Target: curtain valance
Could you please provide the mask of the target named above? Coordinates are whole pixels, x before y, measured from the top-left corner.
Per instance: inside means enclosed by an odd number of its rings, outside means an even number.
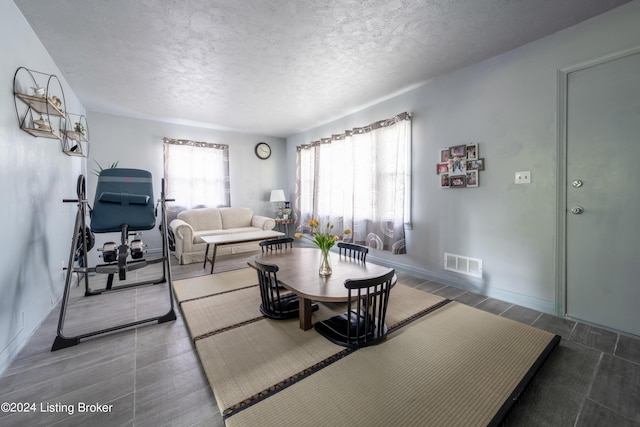
[[[168,144],[188,146],[205,148],[228,149],[228,145],[224,144],[220,144],[203,142],[188,140],[163,138],[163,142]]]
[[[407,112],[403,112],[391,118],[378,121],[367,126],[363,127],[354,128],[350,130],[345,130],[344,133],[331,135],[331,137],[323,138],[319,140],[313,141],[307,144],[303,144],[297,147],[297,150],[299,150],[328,143],[335,141],[343,140],[348,137],[355,135],[364,134],[382,128],[391,126],[401,121],[410,120],[411,118],[411,114]]]

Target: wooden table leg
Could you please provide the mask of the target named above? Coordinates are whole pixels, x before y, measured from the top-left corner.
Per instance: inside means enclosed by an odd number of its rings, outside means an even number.
[[[312,320],[312,300],[305,298],[299,298],[299,314],[300,328],[306,331],[313,327]]]

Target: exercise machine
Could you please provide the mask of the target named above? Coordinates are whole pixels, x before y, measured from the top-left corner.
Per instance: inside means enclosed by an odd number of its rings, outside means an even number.
[[[165,184],[163,179],[160,199],[157,205],[153,205],[153,194],[152,177],[148,170],[113,168],[101,170],[98,180],[93,207],[90,207],[86,196],[85,176],[79,175],[77,183],[77,199],[63,199],[64,203],[77,203],[77,211],[74,228],[56,337],[51,351],[77,345],[82,339],[152,322],[162,323],[175,320],[174,303],[166,221],[166,202],[173,201],[165,198]],[[143,286],[167,283],[170,308],[164,315],[113,326],[103,329],[74,336],[65,336],[63,329],[69,301],[73,273],[77,273],[79,280],[84,279],[86,297],[114,291]],[[144,258],[144,243],[137,237],[144,231],[154,229],[158,211],[158,204],[161,208],[162,257],[148,260]],[[127,272],[143,268],[157,263],[162,263],[162,276],[150,280],[114,286],[114,279],[117,274],[119,281],[126,281]],[[89,268],[88,253],[93,247],[95,242],[94,233],[120,233],[120,242],[106,242],[101,249],[103,263]],[[93,274],[107,274],[107,285],[101,289],[92,289],[89,285],[89,277]],[[90,227],[86,225],[87,212],[90,212]]]

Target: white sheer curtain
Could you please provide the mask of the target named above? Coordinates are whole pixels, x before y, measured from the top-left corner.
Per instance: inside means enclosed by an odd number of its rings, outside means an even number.
[[[211,207],[226,206],[230,205],[228,145],[164,138],[164,175],[166,183],[167,198],[176,199],[169,206],[169,216],[173,216],[182,210],[200,207]]]
[[[348,237],[351,241],[381,250],[388,250],[394,253],[405,253],[404,224],[409,222],[410,178],[410,145],[411,137],[410,114],[403,113],[390,119],[380,121],[363,128],[358,128],[298,147],[297,156],[296,208],[296,229],[307,233],[306,220],[317,217],[321,223],[331,222],[339,233],[346,227],[354,232]]]

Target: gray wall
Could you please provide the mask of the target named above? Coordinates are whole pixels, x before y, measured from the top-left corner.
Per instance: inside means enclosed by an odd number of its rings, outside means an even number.
[[[87,183],[89,200],[93,202],[97,178],[93,172],[97,167],[96,162],[105,167],[117,161],[119,167],[149,170],[154,178],[155,201],[160,197],[161,180],[163,176],[163,137],[201,141],[229,145],[229,158],[231,197],[231,207],[249,207],[257,214],[273,216],[273,209],[268,200],[272,189],[285,188],[286,176],[280,172],[285,169],[285,140],[281,138],[234,132],[135,118],[119,116],[91,111],[87,115],[90,132],[91,146],[88,163],[89,172]],[[157,230],[159,218],[156,222],[156,230],[146,231],[142,237],[150,252],[159,251],[161,247],[161,236]],[[272,148],[272,156],[266,160],[260,160],[254,153],[255,145],[261,141],[269,143]],[[107,233],[96,236],[97,247],[110,240],[116,241],[120,238],[118,234]],[[90,256],[90,265],[99,262],[96,251],[91,251]]]
[[[58,140],[33,137],[19,129],[13,98],[13,75],[19,66],[56,75],[62,83],[68,111],[83,115],[84,109],[41,43],[12,1],[0,1],[0,73],[3,90],[0,101],[0,198],[3,207],[0,211],[0,221],[3,225],[0,262],[0,373],[5,368],[59,299],[63,290],[62,262],[66,265],[75,212],[74,204],[63,204],[61,199],[75,197],[76,180],[84,166],[84,159],[65,155]],[[51,344],[55,336],[52,330]]]
[[[584,23],[460,71],[434,79],[421,87],[336,121],[291,137],[287,139],[288,191],[293,195],[295,179],[295,146],[407,111],[413,113],[413,166],[412,230],[408,231],[406,256],[375,252],[372,257],[408,271],[477,292],[552,313],[557,312],[556,285],[557,165],[556,159],[557,141],[558,70],[623,50],[640,46],[640,1],[636,1]],[[486,169],[480,173],[480,188],[440,190],[435,168],[440,148],[479,141],[481,157],[486,160]],[[479,258],[484,261],[484,278],[476,279],[443,270],[443,252]],[[524,170],[532,171],[532,184],[516,186],[513,173]]]

